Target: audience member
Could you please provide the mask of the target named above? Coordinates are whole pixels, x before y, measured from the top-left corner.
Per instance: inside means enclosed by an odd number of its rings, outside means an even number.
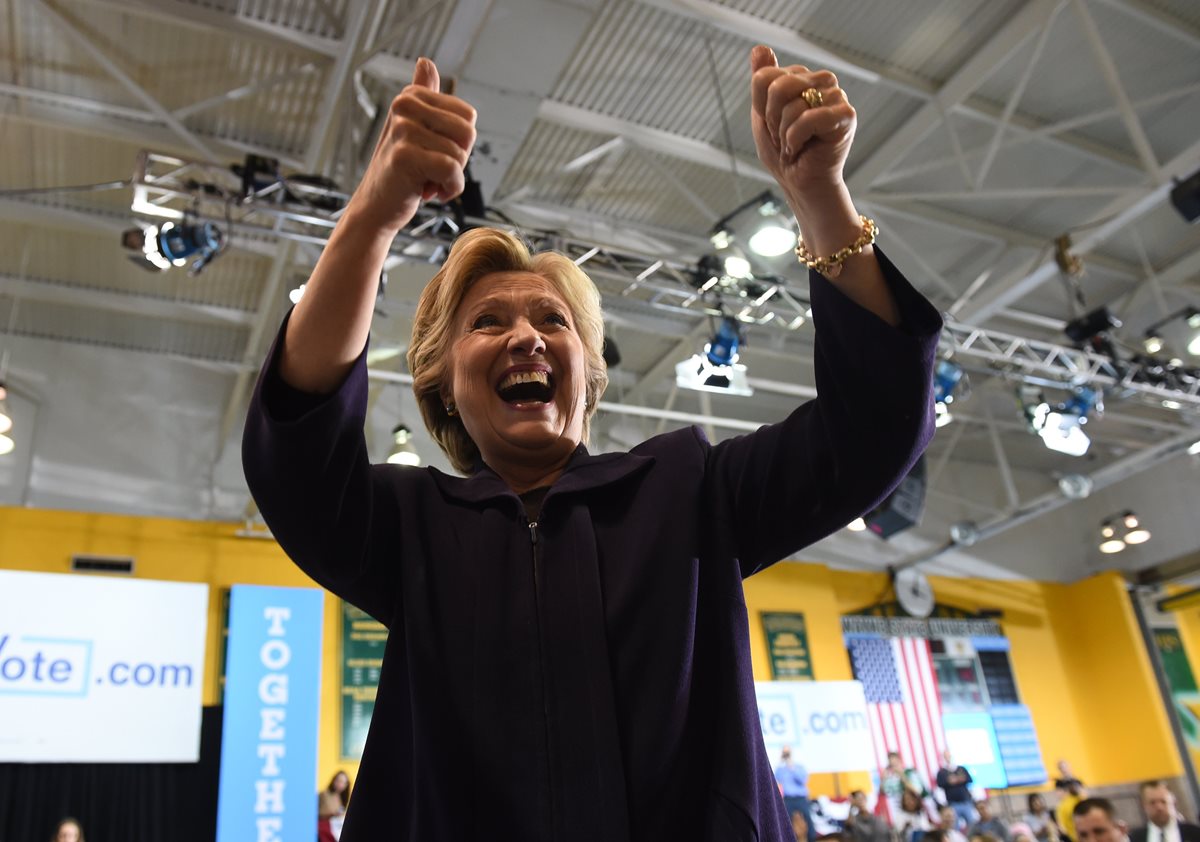
[[[973,837],[980,835],[992,835],[1002,842],[1011,842],[1011,835],[1009,829],[1005,823],[993,814],[990,803],[987,799],[980,799],[975,806],[979,816],[978,821],[970,828],[969,835]]]
[[[931,820],[923,798],[911,789],[906,788],[901,795],[899,814],[899,821],[893,820],[893,825],[899,836],[901,842],[919,842],[928,831],[933,830],[933,824]]]
[[[958,813],[949,805],[944,805],[939,808],[939,828],[945,832],[947,842],[967,842],[967,838],[964,832],[968,826],[961,819]]]
[[[351,784],[349,776],[345,771],[339,770],[332,778],[325,790],[318,794],[318,842],[338,842],[351,791]]]
[[[926,832],[925,832],[921,838],[921,842],[949,842],[949,838],[945,830],[939,828],[935,828]]]
[[[85,842],[84,835],[80,824],[76,819],[68,817],[61,820],[58,825],[51,842]]]
[[[969,827],[979,820],[973,805],[973,798],[970,787],[974,780],[966,768],[953,762],[952,753],[947,749],[943,754],[944,764],[936,776],[937,784],[943,791],[947,803],[959,817],[961,826]]]
[[[1038,793],[1030,793],[1027,799],[1027,812],[1023,817],[1024,822],[1028,825],[1037,842],[1058,842],[1060,837],[1057,824],[1043,796]]]
[[[1084,798],[1075,805],[1072,811],[1072,815],[1077,842],[1128,842],[1128,830],[1126,824],[1117,818],[1113,805],[1107,798]]]
[[[1066,784],[1065,791],[1056,808],[1056,815],[1061,832],[1073,842],[1080,842],[1077,835],[1074,817],[1074,810],[1087,796],[1082,784],[1078,779],[1072,778]],[[1065,761],[1060,761],[1060,770],[1066,767]]]
[[[856,790],[849,795],[851,804],[849,814],[844,824],[849,833],[851,842],[890,842],[891,836],[891,829],[887,822],[870,811],[866,793],[861,790]]]
[[[1014,823],[1009,826],[1010,837],[1013,842],[1037,842],[1034,833],[1028,824],[1022,821]]]
[[[914,768],[905,768],[901,756],[896,752],[888,752],[888,766],[881,772],[880,789],[885,799],[889,817],[894,828],[898,830],[903,822],[901,800],[904,793],[909,792],[922,801],[929,795],[928,791],[921,781],[919,773]]]
[[[808,773],[803,765],[793,760],[790,746],[784,746],[781,752],[781,763],[775,770],[775,777],[781,789],[788,815],[792,816],[798,811],[802,816],[807,829],[805,839],[809,842],[814,842],[816,835],[812,825],[810,801],[808,795]],[[796,826],[793,818],[793,828]]]
[[[810,835],[812,832],[810,825],[805,816],[800,810],[795,810],[790,812],[792,830],[795,836],[796,842],[805,842],[810,839]]]
[[[1075,776],[1068,762],[1064,759],[1060,759],[1057,763],[1060,777],[1054,780],[1056,789],[1065,790],[1069,789],[1072,784],[1075,784],[1082,788],[1082,781]]]
[[[1130,842],[1200,842],[1200,826],[1180,821],[1174,795],[1164,782],[1156,780],[1143,782],[1139,788],[1142,808],[1145,814],[1147,822],[1146,826],[1135,830],[1130,835]]]

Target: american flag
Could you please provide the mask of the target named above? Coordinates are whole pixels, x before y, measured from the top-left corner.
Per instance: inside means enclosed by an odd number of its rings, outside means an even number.
[[[936,776],[946,744],[938,686],[928,640],[915,638],[852,638],[848,641],[854,677],[863,684],[872,735],[880,772],[887,766],[887,752],[895,751],[900,755],[906,768],[915,768],[931,792],[936,788]]]

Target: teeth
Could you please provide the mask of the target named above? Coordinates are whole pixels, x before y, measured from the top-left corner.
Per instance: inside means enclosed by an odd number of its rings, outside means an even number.
[[[549,375],[543,371],[520,371],[511,373],[504,378],[498,386],[498,390],[503,390],[521,384],[535,382],[547,386],[549,385]]]

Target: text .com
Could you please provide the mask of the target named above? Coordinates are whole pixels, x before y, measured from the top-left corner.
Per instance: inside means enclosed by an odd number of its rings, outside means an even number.
[[[0,694],[85,696],[93,686],[113,686],[123,688],[187,688],[192,686],[194,673],[191,665],[150,662],[132,659],[100,664],[94,662],[92,640],[23,636],[0,634]]]

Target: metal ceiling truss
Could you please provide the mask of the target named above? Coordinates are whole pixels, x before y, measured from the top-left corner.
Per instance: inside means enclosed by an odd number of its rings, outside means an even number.
[[[565,233],[514,228],[488,220],[465,218],[446,205],[425,204],[393,245],[392,258],[402,262],[439,263],[463,227],[481,223],[513,230],[526,238],[535,250],[552,249],[564,254],[587,271],[605,295],[620,297],[644,307],[697,318],[728,315],[752,325],[795,331],[810,317],[808,293],[775,277],[735,279],[702,272],[697,265],[614,247]],[[133,181],[134,212],[183,221],[187,217],[230,226],[226,237],[255,236],[323,245],[349,196],[330,189],[277,178],[243,195],[243,179],[229,168],[147,152],[140,154]],[[1075,348],[947,320],[942,342],[943,353],[980,362],[1006,379],[1069,389],[1086,384],[1111,395],[1190,414],[1200,411],[1200,371],[1144,358],[1123,361],[1089,349]]]

